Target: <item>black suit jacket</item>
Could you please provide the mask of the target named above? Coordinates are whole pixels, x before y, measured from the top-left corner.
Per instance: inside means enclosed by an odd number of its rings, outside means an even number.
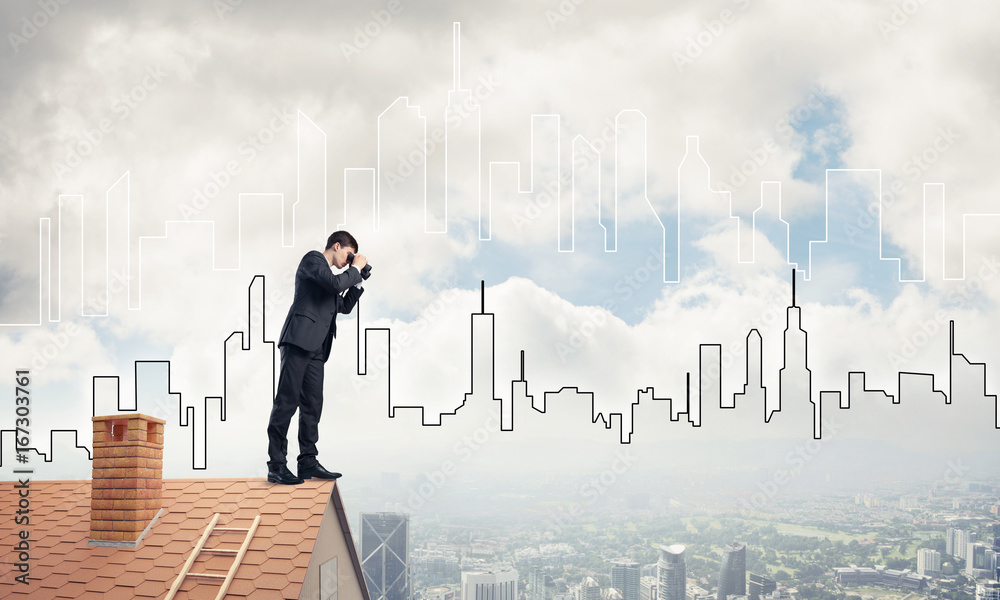
[[[363,280],[358,269],[349,267],[345,272],[335,275],[323,254],[314,250],[306,254],[299,263],[295,278],[294,298],[280,334],[279,346],[291,344],[310,352],[322,348],[324,362],[329,358],[333,339],[336,335],[336,313],[350,314],[364,290],[354,287]]]

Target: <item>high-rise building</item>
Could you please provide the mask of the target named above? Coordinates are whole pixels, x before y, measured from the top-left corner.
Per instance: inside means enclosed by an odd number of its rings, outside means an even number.
[[[997,569],[998,555],[991,546],[987,545],[983,548],[981,563],[976,561],[971,575],[978,579],[980,578],[991,579],[997,577]]]
[[[946,544],[946,548],[945,553],[948,555],[955,556],[955,541],[957,530],[949,526],[946,530],[946,534],[945,538]]]
[[[934,550],[927,548],[920,548],[917,553],[917,574],[933,577],[938,577],[941,573],[941,554]]]
[[[977,584],[976,591],[976,600],[1000,600],[1000,582],[993,580],[988,581]]]
[[[727,545],[724,550],[719,576],[719,584],[717,600],[727,600],[728,595],[746,595],[746,545],[738,542]]]
[[[640,580],[639,600],[657,600],[657,581],[656,577],[650,576],[643,576]]]
[[[372,600],[410,600],[408,515],[399,513],[361,513],[361,534],[360,538],[362,571]]]
[[[499,571],[481,572],[462,572],[462,600],[518,600],[517,585],[518,575],[515,569],[508,569]]]
[[[596,579],[592,577],[585,577],[579,585],[576,600],[602,600],[601,588]]]
[[[555,583],[552,577],[542,569],[538,568],[534,568],[529,572],[528,579],[528,600],[553,600],[555,593]]]
[[[776,582],[772,579],[764,575],[750,574],[748,578],[748,595],[751,600],[760,600],[762,596],[767,596],[776,590]]]
[[[956,529],[954,535],[954,556],[965,560],[969,559],[967,555],[969,546],[977,541],[977,534],[966,530]]]
[[[635,562],[624,560],[617,560],[612,563],[611,576],[611,587],[619,590],[622,594],[624,600],[639,600],[640,574],[640,565]]]
[[[986,561],[986,545],[978,543],[969,543],[968,546],[966,560],[966,575],[974,580],[979,576],[977,572],[988,568]]]
[[[664,545],[660,547],[660,557],[657,565],[658,577],[657,591],[659,600],[686,600],[686,569],[684,559],[685,546],[678,544],[668,546]]]

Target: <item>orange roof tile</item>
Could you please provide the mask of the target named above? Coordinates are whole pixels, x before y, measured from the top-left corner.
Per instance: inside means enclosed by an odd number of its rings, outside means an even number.
[[[10,577],[0,578],[0,596],[29,596],[33,599],[60,598],[164,598],[215,512],[222,514],[216,527],[247,527],[258,514],[262,520],[228,591],[227,598],[298,598],[327,503],[335,487],[332,482],[312,479],[298,486],[272,485],[261,479],[247,480],[222,479],[206,480],[163,480],[163,511],[137,548],[89,546],[91,486],[89,481],[31,481],[31,585],[18,584]],[[176,598],[214,598],[220,587],[214,579],[187,577]],[[201,553],[191,571],[225,574],[232,562],[232,555]],[[213,533],[205,548],[239,549],[245,534],[241,532]],[[0,520],[0,539],[14,539],[21,528],[12,519]],[[11,485],[0,488],[0,505],[17,505],[16,491]],[[11,544],[0,547],[0,563],[13,564],[18,558]],[[340,524],[347,525],[338,503]]]

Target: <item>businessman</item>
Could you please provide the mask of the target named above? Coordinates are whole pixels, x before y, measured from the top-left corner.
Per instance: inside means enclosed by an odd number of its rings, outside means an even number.
[[[338,313],[350,314],[363,291],[361,270],[367,263],[366,257],[358,253],[357,240],[347,231],[337,231],[330,235],[324,252],[311,251],[302,258],[296,271],[294,297],[279,338],[281,357],[279,380],[267,429],[268,439],[268,482],[290,485],[298,484],[309,478],[336,479],[341,473],[327,471],[317,460],[318,427],[323,403],[324,366],[330,355],[333,340],[336,336],[336,317]],[[286,465],[287,433],[291,419],[296,410],[299,410],[297,476]],[[350,267],[337,275],[330,268],[344,269],[350,262]]]

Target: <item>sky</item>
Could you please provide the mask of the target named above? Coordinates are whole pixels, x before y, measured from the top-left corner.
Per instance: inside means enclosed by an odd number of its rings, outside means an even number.
[[[88,479],[90,467],[59,437],[49,449],[49,430],[78,430],[87,446],[90,416],[127,406],[168,421],[165,476],[264,476],[267,420],[277,366],[275,343],[291,299],[297,261],[339,227],[352,231],[374,268],[357,313],[342,317],[327,374],[319,460],[343,472],[431,473],[453,460],[480,477],[517,468],[598,472],[629,447],[655,469],[669,469],[663,448],[742,444],[766,470],[790,468],[785,450],[812,437],[812,405],[789,400],[768,424],[762,402],[739,398],[734,411],[703,400],[700,427],[692,426],[684,397],[720,384],[724,404],[747,383],[747,335],[755,328],[762,337],[763,384],[772,403],[777,397],[793,270],[815,401],[821,391],[842,391],[843,400],[823,400],[824,434],[856,460],[879,460],[872,447],[928,465],[920,477],[937,478],[956,455],[974,462],[997,449],[996,407],[973,375],[949,376],[950,321],[954,321],[954,350],[987,367],[986,392],[994,395],[1000,277],[995,231],[1000,176],[992,164],[1000,126],[1000,43],[991,29],[1000,9],[994,2],[822,1],[603,2],[592,0],[492,3],[391,1],[278,5],[223,0],[150,4],[17,0],[0,7],[0,257],[0,363],[7,374],[30,367],[31,433],[42,475]],[[717,344],[723,374],[698,375],[700,344]],[[894,396],[846,399],[849,372],[866,372],[864,387]],[[514,398],[514,431],[499,431],[499,407]],[[5,433],[2,477],[10,478],[12,437]],[[914,380],[899,394],[900,371],[935,374]],[[14,401],[0,415],[0,429],[14,428]],[[205,450],[190,448],[204,426]],[[518,380],[534,400],[513,396]],[[986,460],[969,477],[991,474]]]

